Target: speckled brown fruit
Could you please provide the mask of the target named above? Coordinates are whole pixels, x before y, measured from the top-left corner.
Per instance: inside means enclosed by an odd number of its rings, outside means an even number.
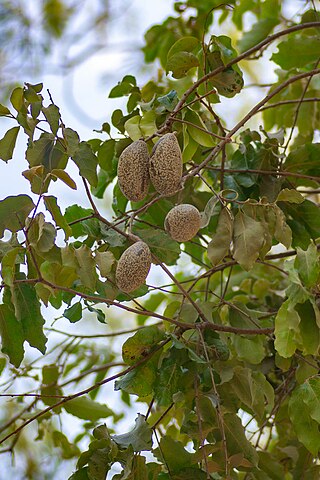
[[[145,142],[141,140],[137,140],[124,149],[121,154],[119,159],[117,172],[118,176],[118,183],[122,192],[126,198],[132,201],[140,201],[147,195],[150,181],[149,180],[149,155],[147,146]]]
[[[124,251],[118,262],[116,270],[116,283],[119,289],[126,293],[132,292],[144,283],[151,267],[151,253],[147,244],[141,241],[138,241]]]
[[[183,166],[181,151],[176,137],[174,133],[166,133],[155,145],[152,154],[151,153],[149,172],[151,181],[156,191],[161,194],[172,194],[180,188]]]
[[[201,220],[200,213],[197,208],[192,205],[188,204],[183,204],[176,206],[169,211],[165,219],[165,229],[173,239],[179,242],[185,242],[191,240],[197,233],[200,228]]]

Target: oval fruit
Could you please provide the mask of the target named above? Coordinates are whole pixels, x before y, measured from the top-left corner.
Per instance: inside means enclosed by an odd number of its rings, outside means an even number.
[[[149,186],[149,155],[146,143],[142,140],[135,141],[123,150],[120,156],[117,170],[119,187],[126,198],[132,201],[139,201],[145,198],[148,192]]]
[[[116,269],[116,283],[119,289],[126,293],[132,292],[144,283],[151,267],[151,252],[146,242],[138,241],[124,251],[119,260]]]
[[[169,211],[165,219],[164,225],[166,230],[173,239],[179,242],[185,242],[190,240],[196,235],[200,228],[201,222],[201,216],[199,210],[191,204],[183,204],[176,206]]]
[[[180,188],[183,166],[182,156],[179,144],[174,133],[168,133],[163,135],[155,145],[150,158],[150,163],[149,172],[151,181],[156,191],[161,194],[171,194],[175,192]]]

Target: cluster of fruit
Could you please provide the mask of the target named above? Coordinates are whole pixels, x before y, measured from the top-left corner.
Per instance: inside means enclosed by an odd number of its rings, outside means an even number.
[[[148,193],[150,182],[158,193],[165,195],[171,195],[180,189],[183,169],[182,155],[178,141],[174,133],[167,133],[161,137],[155,145],[150,156],[146,143],[142,140],[137,140],[124,149],[120,156],[118,166],[118,180],[119,186],[126,198],[132,201],[142,201]],[[124,292],[129,293],[133,291],[143,284],[150,270],[152,257],[148,245],[144,242],[138,241],[124,251],[118,262],[116,272],[116,281],[118,288]],[[201,215],[197,208],[189,204],[181,204],[172,208],[165,217],[164,227],[167,233],[175,240],[179,242],[185,242],[190,240],[197,234],[201,224]]]

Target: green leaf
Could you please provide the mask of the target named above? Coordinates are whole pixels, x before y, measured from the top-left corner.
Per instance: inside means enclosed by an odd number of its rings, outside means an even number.
[[[167,94],[163,96],[159,96],[156,100],[156,101],[159,105],[156,110],[157,113],[161,113],[165,111],[167,111],[171,112],[174,108],[178,102],[177,90],[170,90]]]
[[[164,333],[155,326],[149,326],[139,330],[131,337],[125,341],[122,347],[122,356],[125,363],[129,365],[133,365],[137,362],[142,359],[153,350],[153,349],[159,342],[165,338]]]
[[[105,318],[105,314],[101,309],[95,308],[88,304],[85,299],[84,303],[85,303],[87,307],[89,312],[95,313],[97,316],[97,320],[101,323],[105,324],[106,323]]]
[[[0,159],[1,159],[6,162],[12,158],[14,149],[15,147],[17,137],[20,127],[18,126],[10,129],[6,132],[4,136],[0,141]]]
[[[257,416],[258,420],[263,420],[266,408],[265,403],[266,399],[269,403],[269,409],[272,410],[274,399],[274,395],[272,387],[261,372],[255,372],[248,368],[243,368],[239,366],[234,368],[234,376],[227,386],[234,392],[236,396],[245,406],[249,408],[251,412]]]
[[[90,480],[89,476],[88,475],[88,467],[85,467],[78,470],[73,474],[69,478],[68,480]]]
[[[77,150],[72,156],[72,158],[78,167],[79,169],[80,175],[84,177],[93,187],[97,186],[98,181],[97,172],[97,166],[98,162],[97,158],[92,151],[88,143],[84,142],[80,142]]]
[[[195,50],[196,48],[200,46],[200,43],[198,38],[190,36],[186,36],[186,37],[179,38],[172,46],[168,52],[167,57],[168,59],[178,52],[191,52]]]
[[[207,73],[214,70],[218,67],[220,67],[228,63],[230,60],[238,55],[235,49],[232,47],[230,38],[223,35],[217,37],[213,35],[210,40],[210,51],[206,55]],[[218,93],[227,97],[232,97],[241,91],[243,84],[243,80],[242,73],[237,65],[225,69],[221,72],[213,77],[209,80],[210,84],[217,89]]]
[[[65,240],[67,240],[71,234],[72,232],[70,227],[67,222],[65,218],[62,214],[59,205],[58,207],[57,198],[54,196],[44,196],[43,198],[45,205],[46,208],[50,213],[57,226],[58,226],[63,229],[63,230],[65,234]]]
[[[188,388],[187,373],[182,366],[186,362],[189,360],[188,351],[184,348],[184,344],[180,345],[175,342],[178,348],[172,348],[169,353],[168,357],[164,358],[157,372],[157,379],[154,385],[155,398],[159,406],[168,407],[173,401],[173,395],[184,388]]]
[[[7,196],[4,200],[0,201],[0,237],[3,237],[4,231],[6,228],[12,232],[17,232],[23,228],[24,228],[26,219],[31,211],[35,208],[34,203],[28,195],[21,194],[16,196]]]
[[[317,248],[315,244],[311,242],[307,250],[305,251],[298,247],[297,248],[297,255],[294,264],[304,285],[309,288],[315,287],[317,285],[320,272],[320,266]]]
[[[38,140],[32,141],[34,142],[29,142],[28,147],[26,151],[26,158],[29,162],[29,166],[32,167],[40,165],[44,165],[47,170],[51,170],[51,164],[52,152],[54,144],[54,136],[51,134],[43,133]]]
[[[41,264],[40,269],[41,273],[44,279],[53,284],[56,285],[69,288],[73,285],[73,283],[78,277],[74,267],[66,266],[60,264],[56,262],[45,261]]]
[[[50,223],[45,221],[45,215],[41,212],[34,217],[32,221],[28,226],[28,236],[29,244],[36,250],[43,252],[47,252],[53,248],[56,235],[56,230],[54,226]]]
[[[59,179],[72,189],[75,190],[77,189],[77,186],[74,180],[70,177],[68,173],[61,169],[53,169],[50,173],[51,176],[55,178]]]
[[[148,364],[142,365],[136,368],[125,375],[115,382],[115,390],[122,390],[130,394],[138,395],[140,397],[145,397],[153,392],[153,385],[156,379],[155,367],[149,362]]]
[[[12,249],[7,251],[4,255],[2,259],[1,266],[1,274],[3,281],[6,285],[12,286],[15,276],[17,257],[20,253],[24,253],[23,249],[20,247],[16,247]]]
[[[68,438],[61,432],[56,430],[52,432],[52,438],[54,446],[60,448],[63,460],[64,459],[70,459],[79,456],[80,452],[79,448],[74,444],[70,442],[69,442]]]
[[[95,260],[98,267],[100,271],[101,276],[104,277],[108,277],[111,272],[112,267],[115,263],[115,258],[113,254],[109,251],[104,252],[96,251],[95,256]]]
[[[145,229],[141,229],[135,228],[134,233],[143,241],[147,243],[152,253],[157,256],[159,260],[167,265],[174,265],[179,257],[180,255],[180,247],[179,243],[171,239],[171,237],[163,231],[151,228]]]
[[[127,132],[132,140],[137,140],[143,137],[153,135],[157,131],[156,118],[155,112],[152,110],[143,113],[143,116],[137,115],[133,116],[126,121],[124,125]]]
[[[60,112],[59,108],[55,105],[51,104],[47,107],[43,107],[42,110],[46,119],[50,126],[50,128],[53,134],[56,135],[59,127],[60,121]]]
[[[87,245],[83,245],[79,248],[74,250],[75,254],[78,264],[77,272],[83,285],[90,289],[94,291],[97,279],[97,274],[95,268],[95,260],[92,255],[91,249]]]
[[[282,210],[288,215],[292,217],[293,219],[304,227],[312,239],[316,239],[320,237],[320,214],[319,207],[309,200],[305,200],[304,202],[298,205],[294,204],[290,204],[286,203],[281,205]]]
[[[10,98],[11,103],[13,106],[18,112],[27,110],[24,104],[24,100],[23,89],[20,87],[18,87],[13,90],[11,95]]]
[[[318,404],[318,398],[315,398],[315,394],[319,389],[319,379],[318,379],[310,384],[310,378],[309,380],[294,390],[289,401],[289,415],[294,427],[294,429],[300,442],[311,452],[313,456],[317,456],[320,448],[319,413],[315,411]],[[316,421],[313,417],[316,417]]]
[[[205,125],[198,114],[194,111],[188,108],[184,116],[184,119],[192,124],[186,126],[187,130],[190,135],[197,143],[206,147],[210,147],[214,146],[216,142],[210,134],[210,132],[207,133],[200,129],[207,130]],[[197,126],[201,128],[197,128]]]
[[[291,203],[301,204],[305,199],[301,193],[294,189],[290,189],[286,188],[282,190],[281,190],[277,197],[276,202],[281,201],[285,201]]]
[[[10,111],[7,107],[1,104],[0,105],[0,116],[3,116],[10,115],[11,112]]]
[[[71,323],[75,323],[82,319],[82,306],[80,301],[78,302],[77,302],[63,312],[63,316],[68,319]]]
[[[297,343],[296,339],[299,333],[299,327],[300,319],[299,315],[295,309],[291,306],[288,300],[282,304],[275,319],[275,347],[277,351],[281,356],[286,358],[291,357],[294,353],[297,347]]]
[[[316,63],[320,55],[320,40],[318,36],[310,37],[306,36],[290,35],[286,40],[278,44],[278,52],[272,55],[271,59],[282,68],[286,70],[303,67],[311,63]],[[291,55],[293,51],[295,55]]]
[[[156,132],[158,128],[156,122],[156,116],[155,112],[153,110],[145,112],[144,112],[142,117],[140,121],[140,128],[142,132],[142,135],[145,137],[152,135]]]
[[[124,96],[129,95],[134,87],[129,83],[125,82],[122,82],[120,83],[111,89],[110,93],[109,94],[109,98],[115,98]]]
[[[98,219],[90,219],[82,221],[80,219],[93,215],[93,209],[86,209],[78,205],[71,205],[66,208],[64,217],[68,224],[74,223],[70,227],[72,232],[72,236],[76,238],[83,236],[88,235],[88,231],[87,231],[86,227],[90,222],[98,227]]]
[[[11,289],[12,297],[12,301],[15,311],[15,316],[22,326],[25,340],[33,347],[37,348],[40,352],[44,354],[46,350],[46,345],[47,339],[43,332],[43,328],[45,321],[42,316],[40,308],[40,304],[35,291],[32,285],[25,283],[17,283]]]
[[[146,451],[152,449],[152,436],[153,432],[148,424],[144,415],[139,414],[135,420],[135,424],[134,428],[130,431],[126,433],[118,435],[111,435],[111,438],[122,448],[127,448],[130,446],[132,447],[134,452]]]
[[[190,69],[199,66],[199,61],[197,57],[193,53],[184,51],[179,52],[175,53],[170,57],[168,59],[166,65],[166,72],[172,71],[173,78],[179,79],[185,77]]]
[[[113,192],[112,207],[114,211],[117,215],[122,215],[124,211],[125,212],[127,204],[128,204],[128,200],[123,194],[119,186],[118,182],[117,182],[114,187]],[[114,234],[109,229],[109,234],[111,234],[114,238]]]
[[[301,387],[304,391],[303,396],[303,400],[306,405],[312,419],[316,421],[320,425],[320,378],[317,376],[313,376],[305,381]],[[320,431],[319,434],[320,436]]]
[[[292,240],[292,233],[291,229],[287,223],[286,218],[283,212],[279,207],[275,205],[273,209],[274,213],[276,216],[276,220],[274,234],[275,239],[281,243],[287,248],[289,248],[291,244]]]
[[[140,126],[141,116],[140,118],[139,114],[128,119],[125,123],[125,129],[128,133],[130,137],[133,141],[139,140],[143,135]]]
[[[49,385],[53,383],[57,383],[60,375],[59,368],[57,365],[53,364],[49,365],[45,365],[42,369],[42,383],[46,385]]]
[[[174,439],[168,435],[161,438],[159,447],[154,450],[153,453],[159,461],[165,463],[169,471],[174,474],[178,472],[184,468],[191,466],[193,462],[193,454],[186,450],[181,442]]]
[[[63,128],[63,137],[66,143],[66,149],[69,156],[73,156],[76,152],[78,150],[79,146],[80,139],[78,133],[70,128]]]
[[[238,44],[241,53],[244,52],[266,38],[272,31],[273,29],[280,21],[276,18],[266,18],[258,21],[253,24],[250,31],[244,33]]]
[[[105,405],[94,401],[87,397],[82,396],[73,399],[67,402],[63,405],[64,409],[70,414],[82,419],[87,420],[94,422],[101,418],[105,418],[112,415],[112,411]]]
[[[38,95],[36,91],[31,84],[27,83],[26,82],[23,94],[25,99],[30,103],[37,103],[42,100],[40,99],[43,98],[39,95]]]
[[[0,304],[0,333],[2,342],[2,347],[1,349],[4,354],[8,355],[10,361],[14,366],[18,368],[24,356],[24,350],[23,346],[24,340],[24,335],[21,324],[15,317],[13,309],[6,304]]]
[[[228,448],[228,453],[232,455],[238,453],[243,453],[244,457],[248,460],[254,465],[257,466],[258,462],[258,455],[256,449],[252,445],[247,439],[240,418],[236,414],[230,413],[226,413],[223,418],[226,437]]]
[[[111,139],[102,143],[98,151],[98,162],[100,167],[104,170],[111,173],[113,170],[113,161],[115,154],[115,140]]]
[[[307,301],[302,304],[297,304],[295,307],[299,315],[300,319],[299,329],[303,347],[302,350],[304,355],[317,355],[319,350],[320,340],[320,333],[314,308],[310,301]]]
[[[264,241],[264,230],[263,225],[239,210],[235,217],[234,224],[234,259],[246,270],[250,270],[254,264],[259,255],[260,249],[262,248]]]
[[[250,338],[244,337],[239,335],[235,335],[233,340],[233,344],[236,350],[237,356],[240,360],[244,360],[252,364],[256,365],[260,364],[266,355],[264,345],[264,341],[261,335],[254,337],[250,336]]]
[[[213,266],[218,265],[224,258],[229,251],[230,245],[232,239],[233,231],[233,218],[231,213],[227,208],[223,208],[220,213],[219,217],[216,231],[213,236],[208,246],[207,255]]]

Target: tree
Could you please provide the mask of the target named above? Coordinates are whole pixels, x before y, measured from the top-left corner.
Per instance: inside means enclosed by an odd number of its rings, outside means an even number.
[[[29,393],[8,393],[16,410],[1,425],[3,452],[17,450],[28,425],[38,424],[38,441],[60,449],[63,459],[79,459],[70,480],[104,480],[108,474],[115,479],[319,479],[320,466],[317,460],[320,446],[319,309],[319,151],[319,15],[312,1],[292,19],[285,16],[287,3],[278,0],[221,2],[188,0],[174,3],[176,14],[146,32],[144,52],[146,62],[160,61],[161,72],[141,87],[129,72],[111,91],[109,97],[127,97],[126,111],[115,110],[93,140],[81,141],[76,131],[65,125],[58,106],[43,91],[43,84],[26,84],[13,90],[9,107],[1,106],[0,114],[14,122],[0,141],[0,159],[11,162],[18,133],[27,135],[26,168],[22,174],[30,183],[31,192],[0,200],[2,302],[0,306],[1,369],[10,369],[12,378],[2,383],[14,389],[22,377],[28,378]],[[167,182],[168,169],[157,177],[151,168],[151,185],[144,199],[130,200],[121,182],[131,180],[142,165],[142,155],[126,177],[117,170],[120,156],[136,160],[128,147],[157,156],[161,167],[181,149],[184,171],[173,191],[156,191],[157,178]],[[88,311],[102,324],[108,323],[109,312],[123,312],[137,323],[131,331],[109,331],[102,336],[111,339],[126,333],[120,352],[116,344],[102,350],[77,333],[77,325],[68,333],[44,326],[43,307],[50,305],[72,323],[78,323]],[[119,282],[119,266],[129,248],[142,241],[144,250],[134,249],[134,256],[150,248],[153,273],[132,291]],[[199,231],[190,239],[176,241],[166,216],[176,205],[191,204],[202,214]],[[229,109],[244,108],[240,100],[248,84],[243,72],[257,79],[259,100],[231,126],[227,114],[218,114],[219,101]],[[90,206],[70,205],[63,213],[52,191],[55,182],[63,182],[72,189],[83,188]],[[126,433],[118,428],[122,415],[105,403],[103,393],[107,384],[113,384],[123,412],[128,405],[136,415]],[[82,420],[80,434],[68,438],[56,417],[69,414]],[[99,212],[96,201],[113,189],[113,218]],[[36,361],[23,363],[25,341],[43,354],[40,373]],[[276,80],[266,86],[259,62],[273,51],[265,69],[275,65]],[[47,351],[47,335],[55,331],[66,339]],[[212,33],[217,22],[233,34],[238,40]],[[250,29],[243,31],[247,12],[255,17]],[[90,383],[81,389],[79,382],[91,374]],[[79,169],[79,178],[69,172],[73,164]],[[113,468],[115,464],[122,466],[117,474]]]

